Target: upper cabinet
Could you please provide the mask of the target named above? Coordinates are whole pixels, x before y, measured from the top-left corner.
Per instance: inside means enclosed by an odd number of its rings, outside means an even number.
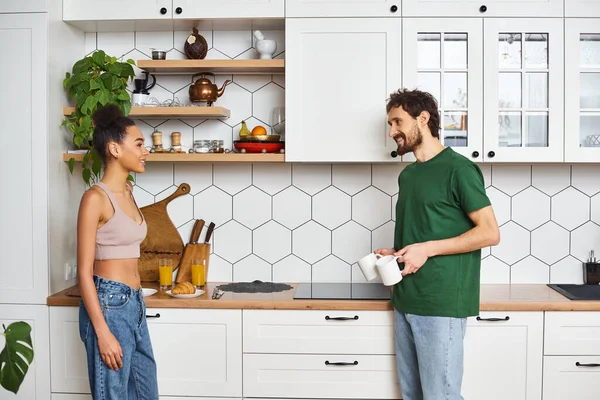
[[[563,0],[525,0],[517,1],[495,0],[480,0],[478,1],[470,0],[402,0],[402,16],[437,17],[471,17],[475,16],[488,17],[563,17]]]
[[[347,162],[363,162],[400,161],[389,154],[396,149],[395,143],[389,137],[385,105],[390,93],[398,89],[401,83],[401,20],[394,18],[372,19],[368,18],[312,19],[286,19],[286,161]]]
[[[566,19],[565,24],[565,60],[570,60],[565,66],[565,79],[568,83],[565,87],[565,114],[567,118],[565,132],[565,162],[598,162],[600,158],[600,88],[600,19]]]
[[[440,139],[442,143],[474,161],[483,161],[483,90],[483,68],[482,19],[405,19],[403,27],[403,47],[405,56],[403,60],[403,85],[409,89],[418,88],[431,93],[439,101],[440,119]],[[403,156],[403,161],[415,161],[414,155],[410,153]]]
[[[17,1],[13,0],[0,0],[0,13],[23,13],[44,12],[48,12],[48,7],[47,0],[21,0]]]
[[[288,18],[293,17],[386,17],[395,16],[399,17],[401,13],[401,0],[354,0],[350,1],[344,0],[322,0],[318,1],[312,0],[286,0],[286,12],[285,16]]]
[[[565,17],[600,17],[600,0],[565,0]]]
[[[140,20],[163,19],[171,19],[173,15],[172,5],[172,0],[153,0],[149,1],[145,0],[63,0],[63,21],[82,21],[103,20],[112,21],[133,19]]]
[[[484,160],[492,162],[562,162],[564,158],[563,151],[563,62],[563,19],[490,19],[484,21],[484,82],[481,86],[484,92]]]
[[[173,19],[191,19],[232,18],[284,18],[284,0],[212,0],[208,1],[188,0],[172,0],[173,6]]]
[[[0,14],[0,48],[12,61],[3,63],[0,77],[2,118],[0,118],[0,135],[4,142],[10,142],[17,131],[20,151],[7,151],[0,159],[0,182],[5,194],[0,211],[0,252],[5,259],[0,265],[0,303],[45,304],[48,293],[48,176],[47,101],[48,73],[47,62],[47,14],[37,13],[16,14]]]

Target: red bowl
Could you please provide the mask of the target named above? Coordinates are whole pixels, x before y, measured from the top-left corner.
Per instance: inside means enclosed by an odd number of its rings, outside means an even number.
[[[254,141],[255,142],[234,141],[234,147],[239,151],[245,150],[245,152],[250,153],[263,153],[261,152],[270,153],[276,153],[281,151],[284,147],[285,142],[268,142],[262,141],[258,142]]]

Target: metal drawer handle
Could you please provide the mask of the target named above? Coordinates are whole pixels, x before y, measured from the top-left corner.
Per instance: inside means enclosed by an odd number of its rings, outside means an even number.
[[[579,367],[600,367],[600,364],[596,363],[592,363],[586,364],[578,362],[576,362],[575,365]]]
[[[511,318],[508,316],[507,316],[504,318],[482,318],[478,316],[476,318],[477,321],[490,321],[494,322],[499,321],[507,321]]]
[[[156,315],[146,315],[147,320],[149,318],[160,318],[160,314],[158,313],[154,314]]]
[[[358,365],[358,361],[350,362],[331,362],[327,360],[325,361],[325,365],[343,366],[352,365]]]
[[[360,317],[356,315],[353,317],[331,317],[327,315],[326,317],[325,315],[325,320],[358,320],[359,318]]]

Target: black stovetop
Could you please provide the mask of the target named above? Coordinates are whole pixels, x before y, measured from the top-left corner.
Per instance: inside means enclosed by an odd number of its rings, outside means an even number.
[[[329,299],[352,300],[389,300],[391,296],[391,289],[380,283],[338,283],[314,282],[312,283],[300,283],[297,287],[294,295],[294,299]]]

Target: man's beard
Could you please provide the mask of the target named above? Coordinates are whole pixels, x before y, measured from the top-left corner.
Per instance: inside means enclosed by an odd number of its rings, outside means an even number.
[[[397,139],[402,138],[403,140],[402,145],[397,145],[397,151],[398,155],[402,156],[407,153],[413,152],[422,144],[423,138],[421,131],[418,129],[418,125],[414,124],[408,136],[401,132],[394,136],[393,138],[397,143]],[[410,138],[410,140],[407,139]]]

